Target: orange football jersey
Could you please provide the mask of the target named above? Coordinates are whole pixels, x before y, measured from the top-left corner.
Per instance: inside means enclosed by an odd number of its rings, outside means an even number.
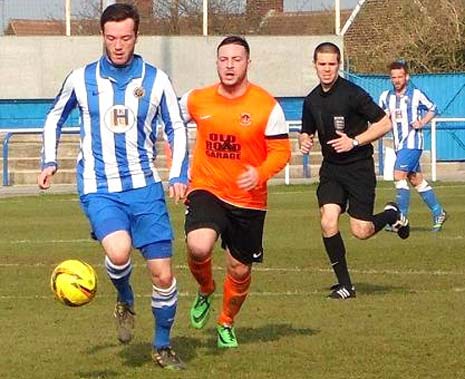
[[[290,158],[290,146],[287,126],[281,106],[269,93],[254,84],[250,84],[245,94],[239,98],[231,99],[219,95],[218,84],[189,92],[181,99],[181,106],[186,122],[193,121],[197,126],[196,139],[190,171],[190,191],[198,189],[206,190],[228,203],[241,207],[255,209],[265,209],[267,200],[267,180],[282,169]],[[256,167],[260,176],[259,184],[254,190],[246,191],[239,188],[236,181],[239,175],[246,171],[248,165]]]

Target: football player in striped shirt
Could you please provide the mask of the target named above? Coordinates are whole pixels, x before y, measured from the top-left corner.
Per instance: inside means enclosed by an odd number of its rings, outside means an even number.
[[[42,170],[38,178],[40,188],[49,189],[52,177],[57,171],[57,147],[64,122],[76,106],[80,112],[80,150],[77,162],[77,185],[81,206],[90,222],[93,233],[100,242],[105,252],[105,269],[117,291],[117,299],[114,315],[117,325],[118,340],[126,344],[133,338],[134,318],[134,295],[130,284],[132,247],[138,249],[145,259],[152,280],[152,293],[151,310],[155,319],[152,358],[159,366],[174,369],[184,368],[184,364],[171,348],[170,335],[175,316],[177,303],[177,287],[171,264],[173,232],[166,206],[163,186],[158,171],[154,165],[157,125],[162,125],[173,152],[169,180],[169,194],[177,202],[184,197],[187,187],[187,145],[186,130],[172,85],[166,74],[134,53],[138,35],[139,15],[134,6],[118,3],[105,8],[100,21],[105,53],[99,60],[72,71],[65,80],[46,118],[43,134]]]
[[[208,320],[211,310],[212,295],[215,290],[212,268],[212,255],[217,239],[221,236],[226,262],[226,274],[224,279],[222,308],[217,321],[217,345],[221,348],[234,348],[238,346],[234,325],[235,319],[248,295],[251,282],[252,264],[262,262],[263,254],[262,240],[267,201],[267,180],[282,169],[290,159],[290,146],[287,126],[281,106],[270,94],[260,87],[248,81],[247,73],[250,62],[250,49],[246,40],[238,36],[231,36],[224,39],[217,48],[217,71],[220,83],[188,92],[181,100],[181,107],[186,122],[193,121],[197,127],[196,141],[192,160],[185,226],[189,268],[200,288],[191,308],[191,325],[198,329],[203,328]]]
[[[425,179],[421,170],[420,161],[424,146],[423,128],[429,123],[436,113],[436,105],[419,89],[409,85],[409,76],[407,63],[396,61],[389,65],[390,75],[393,88],[382,93],[379,100],[379,104],[386,112],[390,118],[393,129],[394,143],[396,154],[396,160],[394,168],[394,176],[396,191],[396,201],[403,216],[407,217],[409,209],[410,197],[410,184],[414,187],[431,211],[433,220],[433,232],[439,232],[447,218],[447,213],[439,202],[431,186]]]

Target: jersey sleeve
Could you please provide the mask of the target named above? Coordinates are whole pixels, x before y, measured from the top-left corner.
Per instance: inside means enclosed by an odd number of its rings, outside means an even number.
[[[317,129],[313,114],[311,108],[309,99],[306,97],[303,103],[302,116],[302,120],[301,133],[306,133],[310,135],[315,133],[316,129]]]
[[[190,90],[182,96],[179,102],[181,111],[181,114],[185,122],[188,123],[191,121],[192,121],[192,117],[189,111],[188,104],[189,96],[192,92],[192,90]]]
[[[41,155],[41,169],[48,167],[54,167],[55,169],[58,167],[57,160],[57,149],[61,134],[62,129],[70,113],[77,106],[77,101],[74,84],[75,78],[75,70],[67,76],[46,117],[42,135],[43,141]]]
[[[435,103],[429,99],[427,95],[420,91],[419,96],[419,107],[421,111],[425,111],[427,112],[431,111],[435,113],[437,113],[437,108]]]
[[[286,165],[289,160],[291,155],[291,151],[289,139],[289,128],[285,120],[284,113],[280,105],[276,103],[271,112],[265,130],[265,140],[267,155],[265,160],[258,168],[260,183],[265,183],[270,178],[277,173]]]
[[[180,182],[187,183],[188,158],[187,141],[187,132],[185,124],[182,118],[179,104],[174,90],[170,81],[165,74],[163,83],[164,89],[160,105],[160,116],[164,126],[164,130],[172,152],[172,162],[169,174],[169,182],[172,184],[176,182]]]
[[[373,100],[369,94],[359,87],[357,92],[353,97],[352,95],[353,103],[352,104],[354,111],[359,113],[367,122],[374,123],[379,121],[386,116],[386,112],[377,104]]]
[[[390,91],[385,91],[380,95],[379,99],[378,104],[385,112],[385,113],[389,115],[389,110],[387,102],[388,92]]]

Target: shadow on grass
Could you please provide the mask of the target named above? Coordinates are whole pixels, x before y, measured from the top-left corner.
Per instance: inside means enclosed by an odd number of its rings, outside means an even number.
[[[310,336],[318,333],[318,330],[307,328],[298,328],[294,327],[289,323],[281,323],[279,324],[270,324],[258,327],[235,327],[236,335],[239,343],[239,347],[246,344],[259,344],[265,342],[269,342],[276,341],[284,337],[289,337],[298,335],[303,336]],[[206,331],[212,336],[208,338],[208,353],[214,355],[219,355],[230,349],[221,349],[217,348],[217,343],[216,328],[210,328]]]
[[[120,344],[115,342],[111,342],[110,344],[109,342],[107,343],[101,344],[90,347],[87,351],[89,355],[93,355],[94,353],[98,353],[98,352],[113,348],[115,348],[115,346],[119,346]]]
[[[403,292],[406,290],[402,287],[394,286],[386,286],[378,285],[370,283],[364,283],[357,282],[355,285],[357,293],[357,294],[364,295],[381,295],[393,292],[397,292],[401,291]]]
[[[151,351],[152,347],[151,343],[133,343],[122,346],[122,350],[118,354],[122,359],[124,365],[131,367],[140,367],[145,365],[149,362],[151,362]],[[197,349],[204,347],[199,339],[190,337],[178,336],[172,339],[172,345],[174,349],[184,362],[188,362],[195,358],[197,354]]]
[[[288,323],[281,324],[270,324],[260,327],[240,327],[236,328],[236,332],[240,345],[251,344],[259,344],[265,342],[275,341],[285,337],[300,335],[303,336],[310,336],[319,332],[309,328],[297,328]],[[198,337],[177,336],[173,338],[172,344],[176,351],[184,362],[188,363],[196,358],[199,353],[199,348],[204,351],[199,354],[204,354],[206,348],[207,354],[214,355],[220,355],[229,349],[217,349],[216,328],[209,328],[202,331],[202,335]],[[150,353],[151,349],[151,343],[132,343],[122,347],[124,348],[117,354],[123,359],[123,365],[131,367],[140,367],[145,365],[151,361]],[[93,378],[96,376],[89,376],[88,377]]]

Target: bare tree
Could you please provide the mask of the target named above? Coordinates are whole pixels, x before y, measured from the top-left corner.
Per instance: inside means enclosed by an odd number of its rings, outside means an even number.
[[[388,62],[398,59],[406,60],[413,72],[422,73],[465,71],[465,0],[403,0],[391,1],[385,1],[389,6],[384,17],[377,17],[371,26],[364,26],[365,35],[371,37],[370,47],[364,51],[358,51],[349,41],[349,53],[351,69],[359,72],[385,73]],[[371,12],[367,7],[367,13]]]
[[[164,34],[202,34],[203,0],[155,0],[154,7],[154,17],[162,21],[164,26]],[[209,31],[215,33],[225,33],[235,29],[232,25],[234,25],[234,19],[245,9],[244,0],[209,0],[208,5]]]
[[[465,71],[465,62],[463,54],[465,46],[465,2],[462,0],[442,0],[438,1],[428,0],[417,1],[410,3],[409,16],[414,22],[406,22],[407,43],[402,52],[414,70],[422,72]]]

